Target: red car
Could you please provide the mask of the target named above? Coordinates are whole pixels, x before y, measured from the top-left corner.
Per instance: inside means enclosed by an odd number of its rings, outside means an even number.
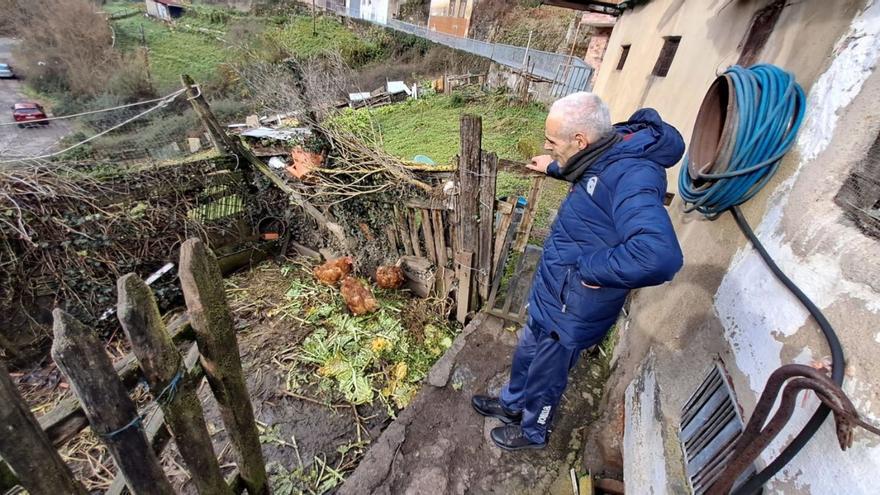
[[[14,121],[18,123],[18,127],[22,128],[27,126],[38,125],[36,124],[46,125],[50,124],[48,120],[42,120],[47,118],[45,111],[40,104],[32,102],[24,102],[20,103],[16,103],[12,108]]]

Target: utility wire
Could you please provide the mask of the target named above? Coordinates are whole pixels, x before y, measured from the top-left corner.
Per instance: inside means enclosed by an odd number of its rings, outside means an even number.
[[[124,126],[156,110],[164,107],[175,99],[181,94],[185,92],[184,88],[161,99],[153,101],[160,101],[156,105],[128,119],[101,132],[59,151],[39,156],[29,156],[8,160],[0,161],[0,164],[16,163],[28,160],[35,160],[51,158],[60,155],[83,145],[119,128]]]
[[[67,119],[88,115],[101,113],[153,103],[165,100],[173,96],[175,96],[185,91],[185,88],[172,94],[157,98],[113,107],[67,115],[53,117],[49,117],[42,119],[27,121],[28,124]],[[20,122],[13,121],[11,122],[0,122],[0,126],[18,125],[22,123]]]

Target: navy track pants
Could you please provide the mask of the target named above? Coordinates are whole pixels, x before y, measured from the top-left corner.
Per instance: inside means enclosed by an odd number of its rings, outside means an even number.
[[[570,349],[560,344],[557,333],[538,328],[531,320],[525,325],[513,358],[512,366],[509,382],[503,387],[500,397],[501,403],[511,411],[523,411],[522,426],[524,434],[531,442],[542,443],[546,441],[547,432],[567,384],[569,371],[576,363],[582,349]]]

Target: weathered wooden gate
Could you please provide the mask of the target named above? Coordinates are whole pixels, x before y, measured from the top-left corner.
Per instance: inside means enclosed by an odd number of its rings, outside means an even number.
[[[54,310],[53,358],[77,397],[64,401],[38,422],[18,394],[4,366],[0,366],[0,424],[10,427],[0,437],[0,455],[17,477],[17,483],[34,495],[85,494],[85,490],[72,474],[55,449],[88,425],[107,447],[120,473],[107,493],[119,494],[126,485],[132,494],[172,494],[172,488],[157,459],[172,435],[198,493],[208,494],[240,493],[269,494],[269,488],[256,423],[242,371],[239,353],[219,265],[212,252],[199,239],[189,239],[181,248],[179,275],[188,310],[188,319],[165,326],[152,292],[138,276],[131,274],[119,278],[117,315],[133,350],[115,369],[96,334],[61,309]],[[237,456],[237,470],[227,482],[222,476],[196,391],[204,376],[208,381]],[[154,409],[144,417],[126,391],[138,380],[138,366],[153,395]],[[174,342],[186,336],[191,328],[196,342],[182,358]]]

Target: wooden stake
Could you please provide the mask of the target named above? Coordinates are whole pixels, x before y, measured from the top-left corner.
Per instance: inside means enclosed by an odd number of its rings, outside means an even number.
[[[224,154],[232,153],[235,149],[234,145],[222,126],[216,118],[202,95],[200,88],[196,86],[194,80],[188,75],[181,75],[181,81],[186,91],[189,100],[205,126],[213,145],[218,152]]]
[[[197,393],[197,383],[188,377],[179,354],[166,330],[152,291],[136,274],[128,274],[119,279],[117,285],[118,301],[117,312],[119,320],[132,346],[132,350],[137,357],[144,375],[165,416],[166,421],[197,490],[201,494],[216,494],[231,493],[220,471]]]
[[[437,262],[438,266],[445,267],[448,263],[447,249],[445,235],[445,230],[442,215],[443,217],[442,211],[438,210],[432,210],[431,213],[432,218],[435,249],[437,256]]]
[[[518,252],[523,252],[528,241],[543,189],[544,179],[547,177],[543,175],[534,178],[527,198],[527,204],[517,234],[516,240],[513,249]]]
[[[498,205],[498,210],[501,216],[497,230],[495,232],[495,240],[493,249],[492,264],[492,274],[493,280],[496,275],[495,270],[504,248],[504,242],[514,215],[517,201],[517,197],[513,197]]]
[[[420,209],[422,231],[425,241],[427,256],[430,261],[436,265],[438,264],[435,240],[429,211],[425,209]]]
[[[464,324],[470,307],[470,297],[472,266],[473,252],[461,252],[455,254],[455,262],[457,273],[458,285],[456,318],[458,322]]]
[[[405,213],[407,218],[407,230],[409,234],[414,254],[417,257],[422,257],[417,221],[413,209],[407,208]]]
[[[497,156],[493,153],[481,153],[479,208],[479,223],[478,260],[475,264],[477,268],[477,277],[480,300],[484,302],[488,299],[491,277],[493,254],[493,236],[497,165]]]
[[[201,355],[201,361],[212,390],[216,398],[224,423],[239,457],[239,469],[251,495],[269,494],[264,460],[250,398],[245,383],[231,315],[226,299],[223,280],[214,254],[198,239],[189,239],[182,245],[180,253],[179,276],[184,296]]]
[[[0,423],[3,431],[0,435],[0,455],[12,468],[17,473],[18,481],[32,495],[59,495],[63,494],[86,495],[86,490],[74,479],[73,475],[56,450],[17,391],[16,387],[9,377],[5,364],[0,360]]]
[[[395,204],[393,207],[396,221],[395,222],[399,237],[403,246],[405,255],[410,256],[414,255],[411,238],[409,234],[408,221],[404,213],[401,212]]]
[[[143,432],[137,409],[117,375],[110,360],[97,336],[74,318],[60,309],[55,309],[53,313],[54,321],[54,338],[51,353],[54,360],[67,379],[80,402],[92,428],[101,438],[107,447],[118,469],[125,476],[127,485],[132,494],[174,494],[173,490]]]

